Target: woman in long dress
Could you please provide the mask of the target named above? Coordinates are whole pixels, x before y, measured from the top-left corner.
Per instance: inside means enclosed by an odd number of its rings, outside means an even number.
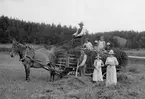
[[[107,74],[106,81],[106,86],[115,85],[117,84],[117,78],[116,67],[118,64],[117,58],[114,56],[114,51],[112,50],[110,50],[109,55],[111,56],[107,57],[105,64],[107,65],[107,72],[106,76]]]
[[[99,54],[95,57],[98,58],[94,61],[94,65],[95,69],[94,67],[93,77],[93,81],[97,82],[98,81],[103,81],[102,71],[101,67],[105,65],[104,64],[102,60],[100,59],[101,57],[100,58]]]

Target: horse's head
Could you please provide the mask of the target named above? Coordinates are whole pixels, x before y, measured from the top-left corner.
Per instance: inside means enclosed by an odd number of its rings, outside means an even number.
[[[12,46],[10,54],[11,57],[13,57],[18,54],[23,54],[25,49],[26,49],[26,45],[20,43],[15,40],[12,40]]]

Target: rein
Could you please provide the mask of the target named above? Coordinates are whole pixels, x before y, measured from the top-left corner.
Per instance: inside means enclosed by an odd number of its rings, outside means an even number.
[[[51,61],[46,61],[35,59],[34,60],[35,52],[34,51],[36,50],[24,44],[18,43],[17,41],[16,45],[19,50],[17,52],[20,57],[20,59],[18,60],[22,61],[26,59],[27,58],[28,58],[33,61],[40,63],[41,62],[49,62]],[[31,56],[30,54],[29,56],[29,52],[33,55]],[[52,53],[55,57],[56,57],[54,53]]]
[[[28,46],[26,46],[25,44],[21,44],[22,43],[16,42],[15,44],[17,45],[14,45],[17,46],[17,50],[16,53],[18,53],[19,56],[20,56],[20,61],[22,61],[25,60],[26,57],[30,58],[32,60],[32,58],[27,53],[30,48],[30,50],[35,50],[32,48]],[[34,54],[34,51],[33,51],[33,54]],[[23,53],[23,51],[25,52]],[[33,56],[35,56],[33,55]]]

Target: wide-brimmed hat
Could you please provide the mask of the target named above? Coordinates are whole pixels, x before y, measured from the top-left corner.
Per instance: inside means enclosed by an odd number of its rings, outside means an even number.
[[[95,43],[98,43],[97,39],[96,41],[95,39]]]
[[[84,26],[83,22],[79,22],[81,23],[77,23],[79,24],[77,25]]]
[[[109,52],[110,55],[113,55],[114,53],[113,49],[112,51],[111,49]]]
[[[107,45],[110,45],[110,42],[107,42]]]

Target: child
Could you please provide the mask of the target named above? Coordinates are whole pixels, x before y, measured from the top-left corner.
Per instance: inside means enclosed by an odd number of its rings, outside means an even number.
[[[101,58],[99,54],[95,57],[98,59],[95,59],[94,64],[95,70],[94,68],[93,77],[93,81],[97,81],[95,82],[99,81],[103,81],[102,71],[101,67],[105,65],[104,64],[102,60],[99,58]]]

